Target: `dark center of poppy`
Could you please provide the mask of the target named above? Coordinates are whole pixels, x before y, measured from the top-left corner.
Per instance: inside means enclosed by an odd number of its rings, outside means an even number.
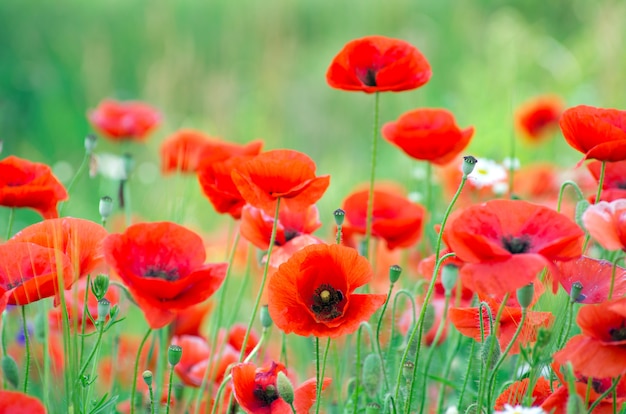
[[[506,250],[513,254],[518,254],[527,252],[531,245],[530,239],[526,236],[514,237],[516,236],[504,236],[502,239],[502,244]]]
[[[315,313],[317,319],[323,321],[330,321],[342,315],[342,311],[339,305],[340,305],[344,298],[344,296],[340,290],[336,290],[331,286],[327,284],[323,284],[315,290],[312,300],[311,310]]]
[[[609,333],[611,337],[614,341],[619,341],[626,340],[626,327],[624,327],[622,322],[622,326],[617,328],[613,328],[609,329]]]
[[[377,71],[372,68],[366,68],[368,69],[363,69],[357,70],[357,76],[360,81],[365,85],[368,86],[373,87],[377,86],[376,79],[376,72]]]
[[[265,406],[269,406],[273,402],[279,398],[279,396],[275,386],[271,385],[267,385],[265,389],[260,385],[257,384],[253,392],[254,397],[258,400],[262,402]]]
[[[288,242],[294,238],[299,234],[297,231],[288,229],[284,231],[285,242]]]
[[[626,191],[626,181],[622,181],[624,182],[618,182],[617,184],[617,188],[620,189],[625,189]]]
[[[153,267],[149,267],[144,274],[145,277],[155,278],[162,279],[168,281],[173,281],[178,280],[180,276],[177,269],[173,269],[167,270],[161,268],[157,266]]]

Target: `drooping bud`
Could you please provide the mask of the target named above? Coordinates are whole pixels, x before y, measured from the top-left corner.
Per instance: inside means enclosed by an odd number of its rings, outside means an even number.
[[[362,379],[363,387],[370,398],[374,398],[379,392],[383,381],[382,374],[382,365],[381,360],[378,354],[370,353],[365,359],[363,364]]]
[[[499,342],[497,338],[492,333],[486,337],[481,349],[481,359],[484,365],[490,370],[494,368],[500,356],[501,351]]]
[[[581,282],[577,281],[578,282],[573,283],[571,287],[570,296],[570,301],[573,303],[584,300],[585,299],[584,295],[582,295],[583,286]],[[580,297],[583,296],[582,298]]]
[[[113,202],[112,198],[108,196],[105,196],[100,199],[99,206],[99,213],[103,222],[107,222],[105,221],[111,216],[113,209]]]
[[[3,355],[1,365],[4,378],[15,388],[17,388],[19,381],[19,370],[16,361],[9,355]]]
[[[584,199],[577,202],[575,210],[575,221],[578,225],[580,227],[584,230],[586,231],[582,217],[585,212],[590,206],[590,202]]]
[[[85,138],[84,143],[85,150],[87,155],[91,155],[96,147],[97,142],[97,138],[96,135],[92,134],[88,134]]]
[[[334,216],[335,222],[337,226],[342,226],[345,218],[345,212],[343,209],[339,208],[340,209],[336,209],[333,214]]]
[[[476,158],[470,155],[471,156],[464,156],[463,159],[464,160],[462,169],[464,176],[468,175],[473,171],[475,166],[478,161]]]
[[[286,402],[291,405],[295,399],[293,386],[289,379],[283,371],[279,371],[277,375],[277,388],[279,396]]]
[[[523,309],[527,308],[532,302],[534,294],[534,285],[532,282],[522,287],[517,290],[517,298],[518,302]]]
[[[109,276],[105,274],[98,274],[91,283],[91,288],[92,292],[98,301],[104,298],[108,290],[109,286]]]
[[[441,274],[441,278],[442,284],[446,292],[450,292],[454,288],[456,284],[458,279],[459,271],[458,266],[454,264],[447,264],[442,267]]]
[[[183,351],[182,347],[181,347],[177,345],[170,345],[168,349],[168,361],[171,366],[173,366],[177,365],[180,361],[182,357],[182,353]]]
[[[260,320],[263,328],[269,328],[272,326],[273,322],[270,313],[269,315],[268,305],[263,305],[260,309],[259,316],[260,314]]]
[[[391,284],[396,283],[400,276],[402,271],[402,268],[398,265],[392,265],[389,270],[389,277]]]
[[[152,371],[148,370],[146,370],[142,373],[142,377],[147,386],[150,387],[152,386],[153,376],[153,375]]]
[[[98,300],[97,313],[98,311],[98,316],[97,321],[100,322],[104,322],[106,321],[106,317],[109,316],[110,308],[111,308],[111,304],[109,300],[105,298]]]

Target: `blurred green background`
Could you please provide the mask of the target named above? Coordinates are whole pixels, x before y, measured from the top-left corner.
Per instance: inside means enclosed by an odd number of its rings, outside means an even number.
[[[4,0],[0,4],[0,138],[4,141],[2,157],[12,154],[51,165],[66,185],[82,160],[84,136],[92,131],[85,114],[105,98],[142,100],[159,108],[165,121],[145,145],[129,146],[138,163],[132,186],[134,209],[148,220],[165,220],[184,213],[188,222],[210,227],[218,217],[201,195],[194,178],[160,178],[158,151],[161,141],[180,127],[192,127],[231,141],[244,142],[257,138],[265,139],[265,149],[285,147],[304,151],[317,162],[319,174],[332,174],[331,187],[319,206],[325,218],[356,185],[368,179],[374,96],[333,90],[325,83],[325,72],[332,58],[348,40],[372,34],[401,38],[419,47],[433,66],[433,77],[427,85],[415,91],[381,95],[381,123],[394,119],[406,111],[420,106],[445,107],[454,112],[460,126],[475,125],[476,131],[469,153],[500,160],[507,155],[515,106],[532,96],[545,93],[559,93],[569,105],[584,103],[598,106],[624,108],[624,76],[626,65],[626,1],[554,0],[495,1],[409,0],[287,0],[179,1],[116,0],[98,1],[64,0],[28,2]],[[97,200],[116,190],[112,183],[82,176],[62,214],[98,220]],[[416,164],[394,147],[380,141],[378,176],[414,187],[411,171]],[[560,141],[558,163],[571,166],[581,157]],[[541,150],[521,144],[518,156],[525,162],[542,158]],[[97,152],[121,153],[119,146],[100,139]],[[20,210],[16,227],[38,219],[37,214]],[[6,222],[7,209],[0,209],[0,227]]]

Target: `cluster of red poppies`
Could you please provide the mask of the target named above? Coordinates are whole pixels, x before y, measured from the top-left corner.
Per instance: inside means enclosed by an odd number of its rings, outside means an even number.
[[[448,321],[462,334],[487,344],[492,337],[503,356],[529,352],[533,344],[547,345],[541,334],[556,327],[554,312],[535,309],[536,304],[564,289],[569,295],[568,312],[583,302],[576,320],[582,332],[569,339],[569,325],[552,344],[555,364],[573,366],[573,381],[553,366],[557,380],[539,375],[514,382],[496,399],[491,386],[477,393],[490,407],[529,402],[548,411],[563,412],[576,391],[584,403],[612,410],[626,401],[626,299],[626,269],[617,266],[618,251],[626,251],[626,111],[578,106],[563,111],[560,99],[546,96],[523,106],[515,116],[521,135],[538,142],[559,126],[568,144],[585,155],[591,175],[578,183],[581,196],[598,184],[599,191],[578,203],[576,221],[553,207],[559,185],[555,167],[533,168],[531,172],[508,167],[508,199],[496,199],[478,178],[488,174],[486,161],[464,170],[458,157],[474,136],[474,127],[459,128],[450,110],[419,107],[382,126],[382,136],[409,156],[441,167],[441,183],[453,192],[468,180],[457,207],[430,236],[438,241],[432,248],[422,236],[437,213],[411,200],[401,188],[387,183],[373,183],[369,190],[359,188],[347,196],[337,212],[337,244],[312,234],[322,226],[316,204],[330,186],[330,175],[316,175],[316,163],[304,153],[286,149],[263,151],[261,140],[237,145],[188,128],[174,133],[161,143],[162,173],[195,175],[202,191],[216,211],[237,220],[241,236],[263,252],[264,274],[257,292],[274,324],[284,333],[321,338],[349,337],[376,315],[386,324],[398,325],[410,349],[412,336],[425,326],[422,309],[433,307],[436,321],[425,328],[424,339],[431,347],[444,342],[449,332]],[[201,324],[212,306],[223,315],[226,297],[208,307],[206,301],[233,277],[233,263],[206,263],[209,247],[198,233],[173,222],[136,223],[112,235],[101,225],[87,220],[58,216],[58,203],[68,200],[68,192],[46,165],[11,156],[0,161],[0,206],[35,209],[45,220],[20,231],[0,246],[0,309],[53,297],[56,308],[50,314],[51,327],[62,332],[69,320],[72,335],[95,329],[115,314],[99,317],[98,301],[87,282],[88,276],[106,272],[114,283],[104,297],[109,302],[122,302],[117,288],[125,290],[143,313],[150,329],[169,328],[171,343],[184,349],[175,371],[187,387],[205,387],[210,391],[193,402],[197,410],[219,407],[228,413],[230,397],[247,413],[307,413],[331,381],[318,366],[317,375],[294,388],[295,373],[287,368],[286,351],[276,354],[270,345],[259,354],[263,339],[251,327],[232,323],[206,337]],[[377,35],[350,41],[332,61],[326,75],[330,87],[373,94],[417,89],[429,81],[432,69],[418,49],[406,42]],[[88,116],[101,135],[113,140],[145,140],[161,121],[160,113],[143,103],[104,101]],[[397,366],[380,357],[382,391],[363,390],[357,385],[344,396],[341,385],[332,390],[333,399],[372,407],[391,400],[390,407],[412,409],[413,380],[388,386],[388,380],[409,366],[405,355]],[[395,300],[394,282],[386,278],[390,264],[402,262],[408,274],[399,285],[431,284],[431,288],[413,296],[420,306],[407,310],[398,321],[383,319],[387,303]],[[129,358],[145,369],[157,366],[138,344],[125,345],[122,339],[116,352],[119,361]],[[137,378],[123,378],[108,354],[99,375],[114,383],[136,382]],[[398,345],[392,334],[381,342],[377,334],[374,351]],[[359,254],[360,240],[371,238],[384,242]],[[450,283],[442,274],[451,270],[460,277]],[[0,397],[0,404],[18,397],[5,391]],[[62,365],[76,356],[61,355],[57,364]],[[389,289],[388,294],[370,293],[380,287]],[[287,387],[281,377],[290,376]],[[40,406],[27,412],[43,412]]]

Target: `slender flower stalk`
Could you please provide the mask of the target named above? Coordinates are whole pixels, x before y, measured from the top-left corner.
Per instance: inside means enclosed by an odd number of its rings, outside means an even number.
[[[316,400],[316,404],[315,413],[319,414],[321,403],[321,397],[322,385],[324,377],[327,358],[330,346],[330,336],[327,340],[324,352],[323,359],[320,371],[320,362],[319,355],[320,357],[319,337],[316,337],[316,359],[317,365]]]
[[[9,216],[8,220],[7,229],[6,240],[9,240],[11,236],[12,232],[12,228],[14,220],[15,213],[15,209],[13,206],[9,211]]]
[[[25,305],[21,306],[21,311],[23,326],[24,343],[25,349],[24,379],[23,386],[23,392],[27,394],[28,388],[29,376],[31,355],[30,354],[30,342],[27,324]]]
[[[141,353],[145,343],[153,331],[152,328],[149,328],[142,340],[138,349],[135,361],[133,373],[132,384],[130,399],[131,408],[129,413],[134,414],[135,410],[135,398],[137,382],[137,378]]]
[[[379,121],[379,92],[375,92],[374,107],[374,115],[373,132],[371,156],[371,163],[369,193],[368,197],[366,221],[366,231],[364,245],[364,256],[368,259],[370,251],[369,250],[372,231],[374,198],[374,189],[378,139]]]

